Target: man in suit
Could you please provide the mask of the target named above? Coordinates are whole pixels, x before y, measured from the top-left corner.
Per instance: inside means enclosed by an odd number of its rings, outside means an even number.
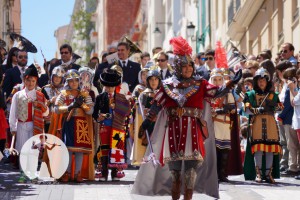
[[[52,71],[55,67],[60,65],[64,66],[64,68],[66,72],[70,69],[74,69],[79,70],[79,69],[81,66],[74,63],[77,60],[74,58],[72,58],[73,53],[72,48],[69,44],[63,44],[60,48],[61,59],[53,65],[51,65],[49,71],[51,77]]]
[[[17,53],[17,66],[14,67],[9,69],[5,72],[5,75],[3,83],[3,91],[6,95],[6,99],[10,95],[12,91],[14,86],[18,84],[22,83],[22,78],[26,68],[27,68],[28,55],[26,51],[22,50],[19,50]]]
[[[123,71],[123,82],[125,82],[128,84],[130,92],[133,92],[134,89],[137,84],[139,84],[138,76],[139,72],[141,69],[140,64],[129,60],[128,57],[130,52],[130,48],[128,43],[124,42],[120,42],[117,47],[118,56],[119,60],[119,66],[121,66]]]
[[[162,52],[158,53],[157,64],[159,67],[158,71],[159,70],[161,74],[161,79],[164,80],[171,77],[172,75],[171,67],[169,67],[168,62],[168,54],[164,53],[166,52],[160,51]]]

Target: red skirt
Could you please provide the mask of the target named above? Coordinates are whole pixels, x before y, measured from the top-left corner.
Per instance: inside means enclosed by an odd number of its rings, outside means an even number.
[[[6,119],[4,110],[1,107],[0,109],[0,139],[6,139],[6,134],[7,128],[9,128],[8,124]]]

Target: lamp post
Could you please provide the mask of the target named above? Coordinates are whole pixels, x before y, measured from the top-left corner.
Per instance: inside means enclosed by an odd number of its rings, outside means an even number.
[[[192,41],[193,41],[195,29],[195,27],[191,21],[190,24],[186,27],[187,29],[187,37],[190,37]]]

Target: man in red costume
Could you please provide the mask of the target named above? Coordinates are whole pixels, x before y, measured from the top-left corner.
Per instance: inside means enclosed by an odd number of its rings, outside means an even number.
[[[220,96],[226,94],[229,90],[242,76],[240,71],[233,80],[228,82],[224,87],[220,88],[210,84],[204,79],[198,76],[194,76],[195,69],[193,61],[191,57],[192,50],[187,41],[180,37],[175,37],[170,42],[173,47],[173,51],[175,55],[174,70],[174,76],[164,81],[162,86],[154,98],[150,109],[145,120],[141,126],[141,130],[147,130],[150,126],[151,122],[155,121],[157,114],[163,109],[167,115],[167,119],[164,123],[164,133],[160,158],[162,163],[167,163],[171,172],[172,182],[171,191],[172,199],[180,199],[181,175],[182,164],[184,161],[184,199],[192,199],[193,192],[199,166],[203,163],[205,156],[204,140],[208,137],[208,133],[205,121],[202,116],[204,109],[203,104],[205,100]]]

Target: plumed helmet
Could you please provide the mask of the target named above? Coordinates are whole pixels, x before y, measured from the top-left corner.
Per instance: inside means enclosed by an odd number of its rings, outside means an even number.
[[[67,81],[73,79],[80,79],[80,75],[78,71],[74,69],[70,69],[70,71],[69,69],[65,75],[66,82]]]
[[[170,44],[172,45],[174,54],[174,61],[173,65],[175,76],[179,78],[181,77],[181,68],[187,65],[191,65],[194,69],[194,63],[191,57],[192,52],[192,48],[191,47],[186,40],[179,36],[180,37],[175,37],[170,40]]]
[[[119,73],[115,70],[111,69],[105,69],[101,75],[100,76],[100,81],[102,85],[106,86],[113,87],[117,86],[121,84],[121,78],[122,78]]]
[[[148,71],[146,80],[147,84],[147,87],[150,88],[150,86],[149,81],[151,77],[157,77],[159,80],[159,87],[161,83],[161,75],[159,71],[157,70],[151,70],[149,71]]]
[[[32,76],[38,78],[39,76],[38,77],[38,72],[35,66],[33,65],[35,64],[32,64],[25,70],[24,75],[25,78],[29,76]]]

